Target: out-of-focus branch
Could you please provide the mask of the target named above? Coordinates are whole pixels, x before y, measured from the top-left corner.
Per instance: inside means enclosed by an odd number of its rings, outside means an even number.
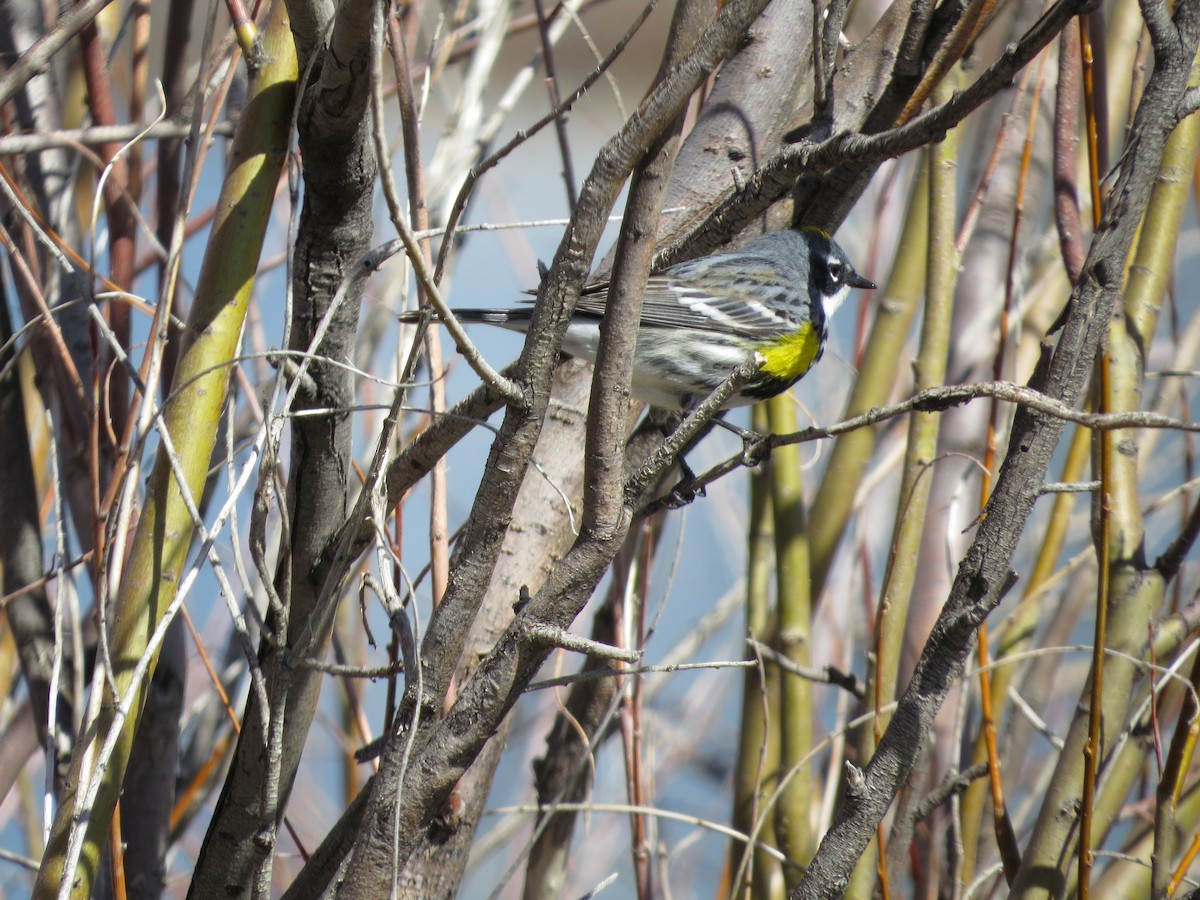
[[[1073,285],[1078,280],[1086,252],[1076,184],[1076,153],[1078,142],[1079,89],[1078,76],[1080,48],[1078,30],[1066,27],[1060,35],[1058,69],[1055,103],[1054,142],[1054,180],[1055,218],[1063,260]]]
[[[109,4],[112,0],[84,0],[68,9],[42,37],[8,66],[4,75],[0,77],[0,105],[4,105],[16,95],[27,81],[43,71],[49,64],[53,56],[68,42],[95,19],[96,15]]]
[[[142,125],[135,123],[131,124],[97,125],[74,129],[52,130],[18,134],[0,135],[0,155],[19,155],[39,153],[52,148],[71,148],[77,145],[92,146],[114,143],[127,143],[140,135],[143,140],[174,140],[188,137],[193,127],[189,122],[168,120],[156,124]],[[212,135],[227,137],[234,133],[234,123],[216,123],[212,130]]]
[[[65,773],[72,721],[70,688],[74,681],[70,673],[76,662],[67,655],[54,660],[65,648],[55,640],[56,618],[44,585],[39,583],[43,574],[41,529],[19,366],[11,340],[12,324],[7,305],[0,306],[0,421],[7,423],[0,431],[0,467],[6,474],[0,486],[0,576],[0,592],[8,596],[27,584],[32,587],[12,599],[5,607],[26,684],[39,742],[52,762],[56,783]],[[50,703],[58,704],[55,733],[48,732]],[[60,668],[57,679],[53,670],[57,664]],[[51,688],[56,682],[56,690],[51,697]]]

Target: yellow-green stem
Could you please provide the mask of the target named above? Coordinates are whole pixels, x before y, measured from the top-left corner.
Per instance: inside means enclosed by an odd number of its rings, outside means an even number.
[[[774,520],[779,627],[777,649],[795,664],[810,666],[812,607],[808,542],[803,501],[801,447],[796,443],[773,453],[769,471],[771,506]],[[812,746],[812,685],[808,680],[784,674],[781,681],[781,745],[780,772],[787,773],[799,767],[782,794],[776,808],[775,825],[781,848],[791,859],[805,865],[815,848],[812,824],[812,761],[809,757]],[[771,433],[786,434],[798,429],[795,403],[785,393],[766,402],[768,426]],[[794,869],[784,872],[791,888],[798,874]]]
[[[778,783],[779,748],[778,727],[771,727],[771,723],[778,723],[780,672],[777,666],[767,663],[763,667],[747,670],[744,676],[738,757],[734,777],[734,796],[733,827],[744,834],[753,833],[756,821],[764,815],[763,799]],[[750,478],[750,512],[747,569],[746,626],[747,635],[767,644],[774,643],[770,591],[773,564],[774,532],[766,470],[753,471]],[[731,896],[782,900],[786,889],[779,863],[763,852],[752,852],[740,841],[730,843]],[[776,844],[772,818],[768,816],[757,838],[767,844]],[[753,409],[755,431],[768,428],[765,406],[759,405]],[[752,867],[748,876],[743,874],[748,867]],[[745,853],[750,857],[743,863]]]

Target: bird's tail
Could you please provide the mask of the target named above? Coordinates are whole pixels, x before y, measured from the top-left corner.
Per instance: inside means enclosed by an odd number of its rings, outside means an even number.
[[[452,310],[460,322],[469,324],[480,323],[512,328],[520,329],[527,325],[530,319],[532,310],[519,308],[511,309],[487,308],[465,308]],[[399,321],[409,323],[418,321],[423,313],[419,310],[411,310],[400,314]]]

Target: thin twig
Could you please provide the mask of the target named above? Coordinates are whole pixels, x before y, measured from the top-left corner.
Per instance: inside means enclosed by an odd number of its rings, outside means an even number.
[[[843,689],[859,700],[865,699],[865,691],[861,681],[852,673],[844,672],[829,664],[818,669],[798,665],[769,646],[749,637],[747,642],[762,658],[777,665],[786,672],[813,682],[829,684]]]
[[[918,805],[912,812],[912,820],[919,821],[926,819],[933,811],[946,802],[953,796],[961,793],[975,780],[987,774],[988,766],[987,762],[980,762],[961,772],[947,775],[941,784],[923,798]]]

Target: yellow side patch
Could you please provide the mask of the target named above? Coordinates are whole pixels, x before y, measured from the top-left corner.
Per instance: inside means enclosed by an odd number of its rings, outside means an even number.
[[[805,374],[812,365],[820,348],[820,337],[809,323],[805,323],[797,333],[783,337],[774,344],[759,350],[766,358],[761,370],[765,374],[779,378],[790,383]]]

